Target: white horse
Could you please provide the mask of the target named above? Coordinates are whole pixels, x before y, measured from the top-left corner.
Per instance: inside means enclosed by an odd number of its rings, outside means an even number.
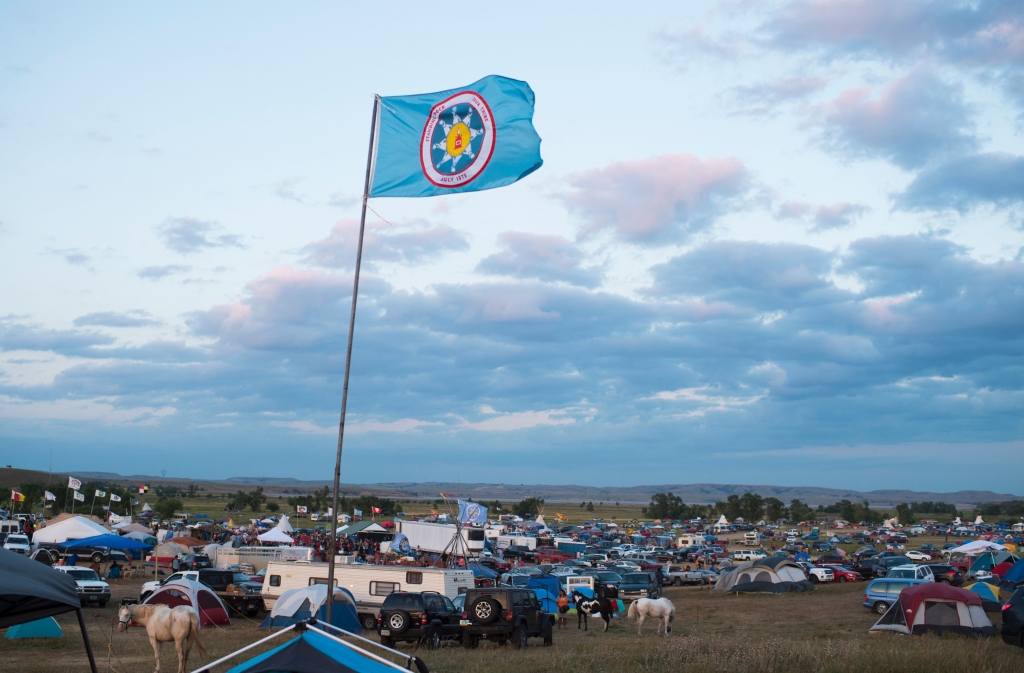
[[[194,641],[201,656],[207,655],[198,637],[200,628],[198,616],[194,610],[185,606],[177,606],[173,608],[162,604],[144,605],[124,605],[120,607],[118,630],[124,632],[132,621],[146,627],[148,637],[154,652],[156,665],[154,673],[160,673],[160,655],[163,643],[173,641],[178,657],[178,673],[185,673],[187,660]]]
[[[637,618],[639,636],[641,632],[641,627],[646,617],[662,620],[666,635],[671,632],[671,623],[674,618],[675,609],[673,603],[667,598],[650,599],[640,598],[630,604],[627,614],[627,618]],[[659,622],[657,632],[661,631],[661,626]]]

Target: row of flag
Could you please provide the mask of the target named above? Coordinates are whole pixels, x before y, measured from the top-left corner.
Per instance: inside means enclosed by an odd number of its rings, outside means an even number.
[[[81,488],[81,482],[73,478],[69,478],[69,488],[74,491],[73,499],[80,502],[85,502],[85,495],[77,490]],[[26,496],[24,494],[12,489],[11,494],[11,498],[12,502],[26,502]],[[44,491],[44,497],[45,501],[56,501],[58,496],[48,491]],[[111,502],[122,502],[122,497],[111,492],[108,497]],[[107,497],[108,493],[105,491],[97,489],[94,493],[94,497],[99,498]],[[143,493],[148,492],[148,486],[143,486],[139,485],[139,493]],[[132,505],[138,505],[140,502],[132,498],[130,501]]]
[[[82,482],[74,477],[69,477],[68,488],[77,491],[81,490],[82,486]],[[138,494],[143,494],[148,493],[149,489],[148,485],[141,484],[137,486]],[[96,492],[96,497],[106,497],[106,492],[98,490]],[[115,502],[121,501],[119,497],[113,496],[116,497]]]

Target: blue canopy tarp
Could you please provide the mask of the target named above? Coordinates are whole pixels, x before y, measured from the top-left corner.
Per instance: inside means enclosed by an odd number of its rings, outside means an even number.
[[[44,638],[59,638],[64,636],[61,628],[52,616],[37,620],[14,625],[10,627],[5,635],[6,638],[11,639]]]
[[[230,669],[229,673],[250,673],[273,672],[304,673],[396,673],[394,668],[378,662],[364,655],[361,649],[355,646],[349,647],[313,631],[306,631],[299,636],[278,647]]]
[[[103,547],[111,549],[124,550],[138,550],[145,551],[152,550],[153,546],[131,538],[109,534],[104,534],[87,538],[74,540],[59,543],[55,546],[63,548],[74,547]]]
[[[469,568],[473,572],[474,576],[487,579],[496,579],[498,575],[494,571],[479,564],[479,563],[472,562],[468,564]]]

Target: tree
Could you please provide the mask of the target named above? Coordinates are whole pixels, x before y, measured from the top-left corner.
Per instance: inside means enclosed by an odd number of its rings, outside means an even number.
[[[798,499],[793,499],[790,504],[789,509],[789,519],[796,521],[802,521],[810,519],[813,512],[810,507],[803,503]]]
[[[747,492],[742,495],[739,500],[739,507],[743,517],[747,523],[752,523],[758,521],[763,517],[764,509],[764,499],[759,495]]]
[[[910,506],[906,503],[901,503],[896,506],[896,515],[898,518],[900,523],[906,525],[912,523],[912,514]]]
[[[765,510],[765,518],[769,521],[773,522],[784,517],[785,513],[785,504],[777,498],[773,497],[769,497],[764,500]]]
[[[277,502],[271,502],[267,504],[267,510],[272,512],[276,512],[279,510],[279,506]]]
[[[181,510],[184,506],[182,501],[176,498],[161,497],[157,502],[153,508],[156,513],[163,519],[169,519],[173,517],[174,513]]]
[[[586,507],[586,511],[590,512],[594,512],[595,510],[594,504],[592,502],[588,502]]]
[[[515,504],[512,509],[513,513],[521,517],[536,516],[543,507],[545,500],[534,497],[529,497]]]
[[[653,495],[648,506],[642,509],[642,515],[646,517],[661,519],[681,519],[692,518],[692,509],[684,503],[680,497],[669,492],[667,493],[657,493]]]

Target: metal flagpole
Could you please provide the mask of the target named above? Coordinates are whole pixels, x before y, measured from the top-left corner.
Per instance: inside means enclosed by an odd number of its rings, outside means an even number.
[[[369,196],[375,137],[380,101],[380,97],[375,94],[371,123],[371,127],[363,194],[356,260],[344,375],[336,458],[333,487],[333,505],[331,519],[331,533],[329,553],[328,588],[326,607],[326,621],[331,624],[335,578],[335,558],[337,554],[337,523],[339,500],[340,471],[342,454],[351,360],[362,254],[367,206]]]

